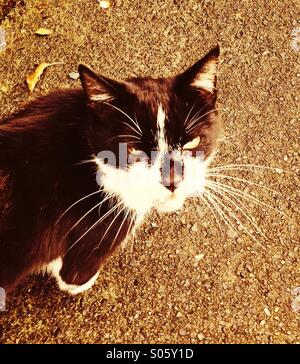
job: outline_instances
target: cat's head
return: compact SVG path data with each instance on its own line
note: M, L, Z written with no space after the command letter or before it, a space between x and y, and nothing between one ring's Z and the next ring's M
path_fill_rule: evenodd
M139 214L143 214L153 208L162 211L173 211L182 207L186 198L203 192L207 167L214 153L219 133L218 117L216 107L216 79L219 51L218 46L186 71L176 76L167 78L134 78L123 81L118 81L97 75L83 65L79 67L80 76L85 94L90 117L89 138L98 168L97 182L108 192L117 196L127 208L135 210Z

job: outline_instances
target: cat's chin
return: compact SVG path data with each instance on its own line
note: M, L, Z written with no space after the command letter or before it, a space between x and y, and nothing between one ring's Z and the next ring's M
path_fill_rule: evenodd
M182 209L182 208L184 204L184 199L174 198L169 198L163 201L157 201L154 206L154 208L159 212L164 213L173 212Z

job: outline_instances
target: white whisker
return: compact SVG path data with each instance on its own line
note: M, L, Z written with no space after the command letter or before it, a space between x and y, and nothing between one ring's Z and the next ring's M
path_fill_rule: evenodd
M135 119L134 117L136 127L137 127L141 134L142 134L142 131L139 123L137 119L136 114L135 115Z
M227 206L215 195L211 194L211 197L221 205L236 222L237 222L252 239L263 247L257 240L254 236L246 227L236 216L232 211L232 209Z
M207 105L206 103L202 108L195 113L190 120L186 121L188 122L183 124L186 126L186 128L190 126L194 121L196 119L197 119L200 114Z
M211 206L208 201L207 201L205 197L207 197L203 194L198 196L202 199L201 200L206 204L213 215L217 223L220 230L221 232L222 230L221 225L219 220L213 209L213 205Z
M137 134L143 135L142 134L142 132L138 124L125 112L121 109L117 107L116 106L109 103L104 102L105 105L106 103L106 105L111 107L117 110L127 117L133 124L133 125L137 127L137 129L135 129L135 128L131 126L131 128L137 132ZM128 126L130 125L126 123Z
M256 186L261 187L259 188L265 189L272 192L277 193L277 192L267 187L261 185L252 181L251 181L244 179L236 177L226 175L217 173L215 172L208 172L207 175L210 176L218 178L230 179L241 182Z
M125 137L123 138L127 137L130 138L134 138L140 140L140 137L138 136L132 135L126 134L128 135L124 134L123 135L119 135L114 138L116 138Z
M123 120L123 124L127 125L132 131L133 131L140 137L143 135L131 125L128 123L124 121Z
M122 202L121 202L117 204L106 213L98 220L84 233L72 244L66 252L65 255L83 238L85 236L95 227L101 222L114 211L120 206Z
M188 120L192 111L194 108L196 103L194 103L190 109L184 121L184 127L188 121L189 124L189 120Z
M114 244L124 224L130 212L130 210L128 210L125 215L116 234L114 239L111 244L110 249L111 250L114 246Z
M64 215L73 207L82 201L96 194L100 193L103 189L101 189L97 191L85 196L78 200L74 203L68 208L64 211L64 212L59 218L56 223L57 224Z
M247 200L254 203L267 207L279 213L284 216L285 216L285 214L279 210L275 208L270 205L263 202L259 200L253 196L243 191L236 188L219 182L208 181L206 182L216 186L220 186L224 188L225 189L227 189L234 194Z
M217 201L214 200L212 194L206 190L205 191L203 195L207 197L207 198L215 208L215 209L218 213L228 228L236 233L237 233L235 226L233 225L231 221L227 216L222 210L217 202Z
M283 172L283 170L282 169L273 167L260 165L250 164L228 164L230 165L226 165L214 167L209 169L211 171L233 170L251 170L251 168L272 170L275 172L279 172L277 171Z
M215 188L211 186L209 186L207 187L211 189L215 192L219 194L233 205L237 210L241 212L244 217L252 224L263 237L267 239L267 238L257 224L253 221L253 217L248 215L237 203L237 202L241 204L245 208L247 207L239 201L236 196L232 195L228 192L223 190L222 188L218 187ZM226 195L226 193L227 193L232 196L235 200L235 201Z
M113 218L106 230L102 236L101 240L100 241L97 246L92 250L97 250L100 246L105 237L112 226L113 224L121 213L125 210L125 208L124 206L121 210L120 209L114 218Z
M112 197L110 196L108 196L106 197L92 208L81 217L68 231L65 235L66 236L77 226L78 226L79 223L90 213L98 207L102 207L100 206L106 201Z
M213 112L217 111L217 109L213 109L202 115L191 123L191 125L188 125L187 129L186 127L186 132L189 133L195 128L200 125L197 123L206 116ZM204 122L203 120L202 124Z

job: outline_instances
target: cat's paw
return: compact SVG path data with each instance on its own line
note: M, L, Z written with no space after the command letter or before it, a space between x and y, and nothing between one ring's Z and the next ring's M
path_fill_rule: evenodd
M65 282L62 278L60 274L60 271L62 267L62 260L61 258L57 258L57 259L53 261L47 265L47 271L54 277L55 277L60 290L68 292L70 294L75 295L85 291L92 287L97 279L99 274L99 272L98 272L88 281L82 285L69 284Z

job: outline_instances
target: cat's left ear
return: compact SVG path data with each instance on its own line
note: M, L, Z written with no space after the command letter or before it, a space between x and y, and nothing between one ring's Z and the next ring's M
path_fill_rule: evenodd
M186 85L191 86L200 91L203 90L208 92L214 94L216 89L217 71L220 51L219 46L214 48L200 60L180 75L177 78L180 83L184 83Z
M99 76L87 67L81 64L80 63L78 71L80 75L80 79L87 98L89 104L93 104L101 102L108 102L112 100L117 97L121 92L124 86L119 82L103 76Z

